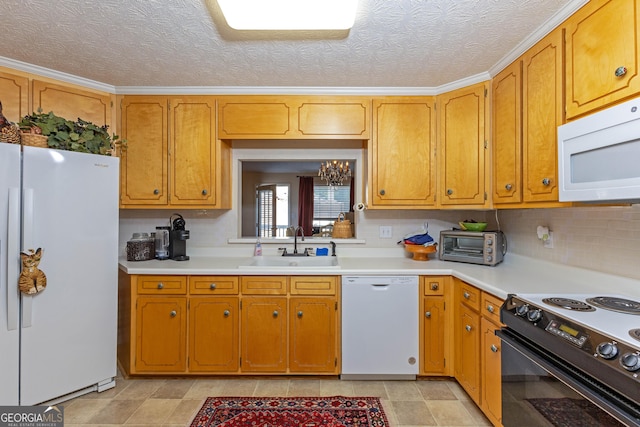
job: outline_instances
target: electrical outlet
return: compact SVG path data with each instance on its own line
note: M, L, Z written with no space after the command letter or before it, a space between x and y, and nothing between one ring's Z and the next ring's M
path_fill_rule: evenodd
M380 226L379 229L379 237L382 238L392 238L392 226Z
M543 247L546 248L552 248L554 247L553 236L553 231L552 233L550 230L548 239L544 240L543 243Z

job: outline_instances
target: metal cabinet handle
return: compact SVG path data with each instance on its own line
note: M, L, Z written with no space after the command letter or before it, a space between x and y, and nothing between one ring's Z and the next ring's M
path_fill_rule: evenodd
M542 180L542 184L545 186L548 186L550 184L550 180L549 178L545 178Z
M505 187L505 189L509 191L513 188L512 184L506 184Z
M495 310L493 306L492 305L488 305L486 308L488 312L493 313L494 313Z
M470 294L468 292L464 292L463 295L463 296L465 299L469 299L470 298Z
M205 189L203 189L201 193L206 196L208 193L209 192Z
M439 289L439 284L434 282L430 285L431 290L433 290L434 291Z
M498 351L498 347L495 345L491 345L490 349L491 349L492 352L497 353Z
M431 318L431 313L432 312L428 311L426 312L425 313L425 317L427 318Z
M157 195L161 192L157 189L154 189L153 194L155 195Z
M161 282L160 281L157 285L157 289L162 289L164 288L164 284Z
M215 283L211 283L209 287L210 287L211 290L215 290L216 289L216 285Z
M229 310L225 310L223 313L224 317L228 317L230 315L230 311Z
M621 77L627 74L627 68L623 66L619 66L615 71L615 76L617 77Z
M170 312L170 317L176 317L177 313L174 309L173 311Z
M453 194L453 190L451 189L447 189L446 193L448 194L446 195L451 195Z
M386 194L384 193L386 193L384 189L381 189L379 192L379 194L382 196Z
M465 328L469 333L472 329L473 328L469 325L466 325Z
M276 309L273 313L273 317L278 317L279 314L277 310Z
M298 311L297 314L298 318L302 318L303 316L303 311Z

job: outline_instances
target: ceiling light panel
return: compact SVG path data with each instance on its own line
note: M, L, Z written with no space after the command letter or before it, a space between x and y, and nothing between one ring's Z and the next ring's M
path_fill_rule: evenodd
M219 5L229 26L237 30L348 30L353 26L357 7L357 0L218 0Z

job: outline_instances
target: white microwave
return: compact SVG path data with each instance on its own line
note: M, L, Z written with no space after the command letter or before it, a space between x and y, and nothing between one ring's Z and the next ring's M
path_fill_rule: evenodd
M558 127L559 201L598 202L604 201L640 203L640 97L595 113Z

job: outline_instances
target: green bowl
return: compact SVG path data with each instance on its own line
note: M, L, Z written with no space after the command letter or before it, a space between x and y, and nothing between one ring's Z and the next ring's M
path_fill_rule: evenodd
M460 222L459 224L463 230L480 232L485 230L487 226L487 222L468 223L470 222Z

